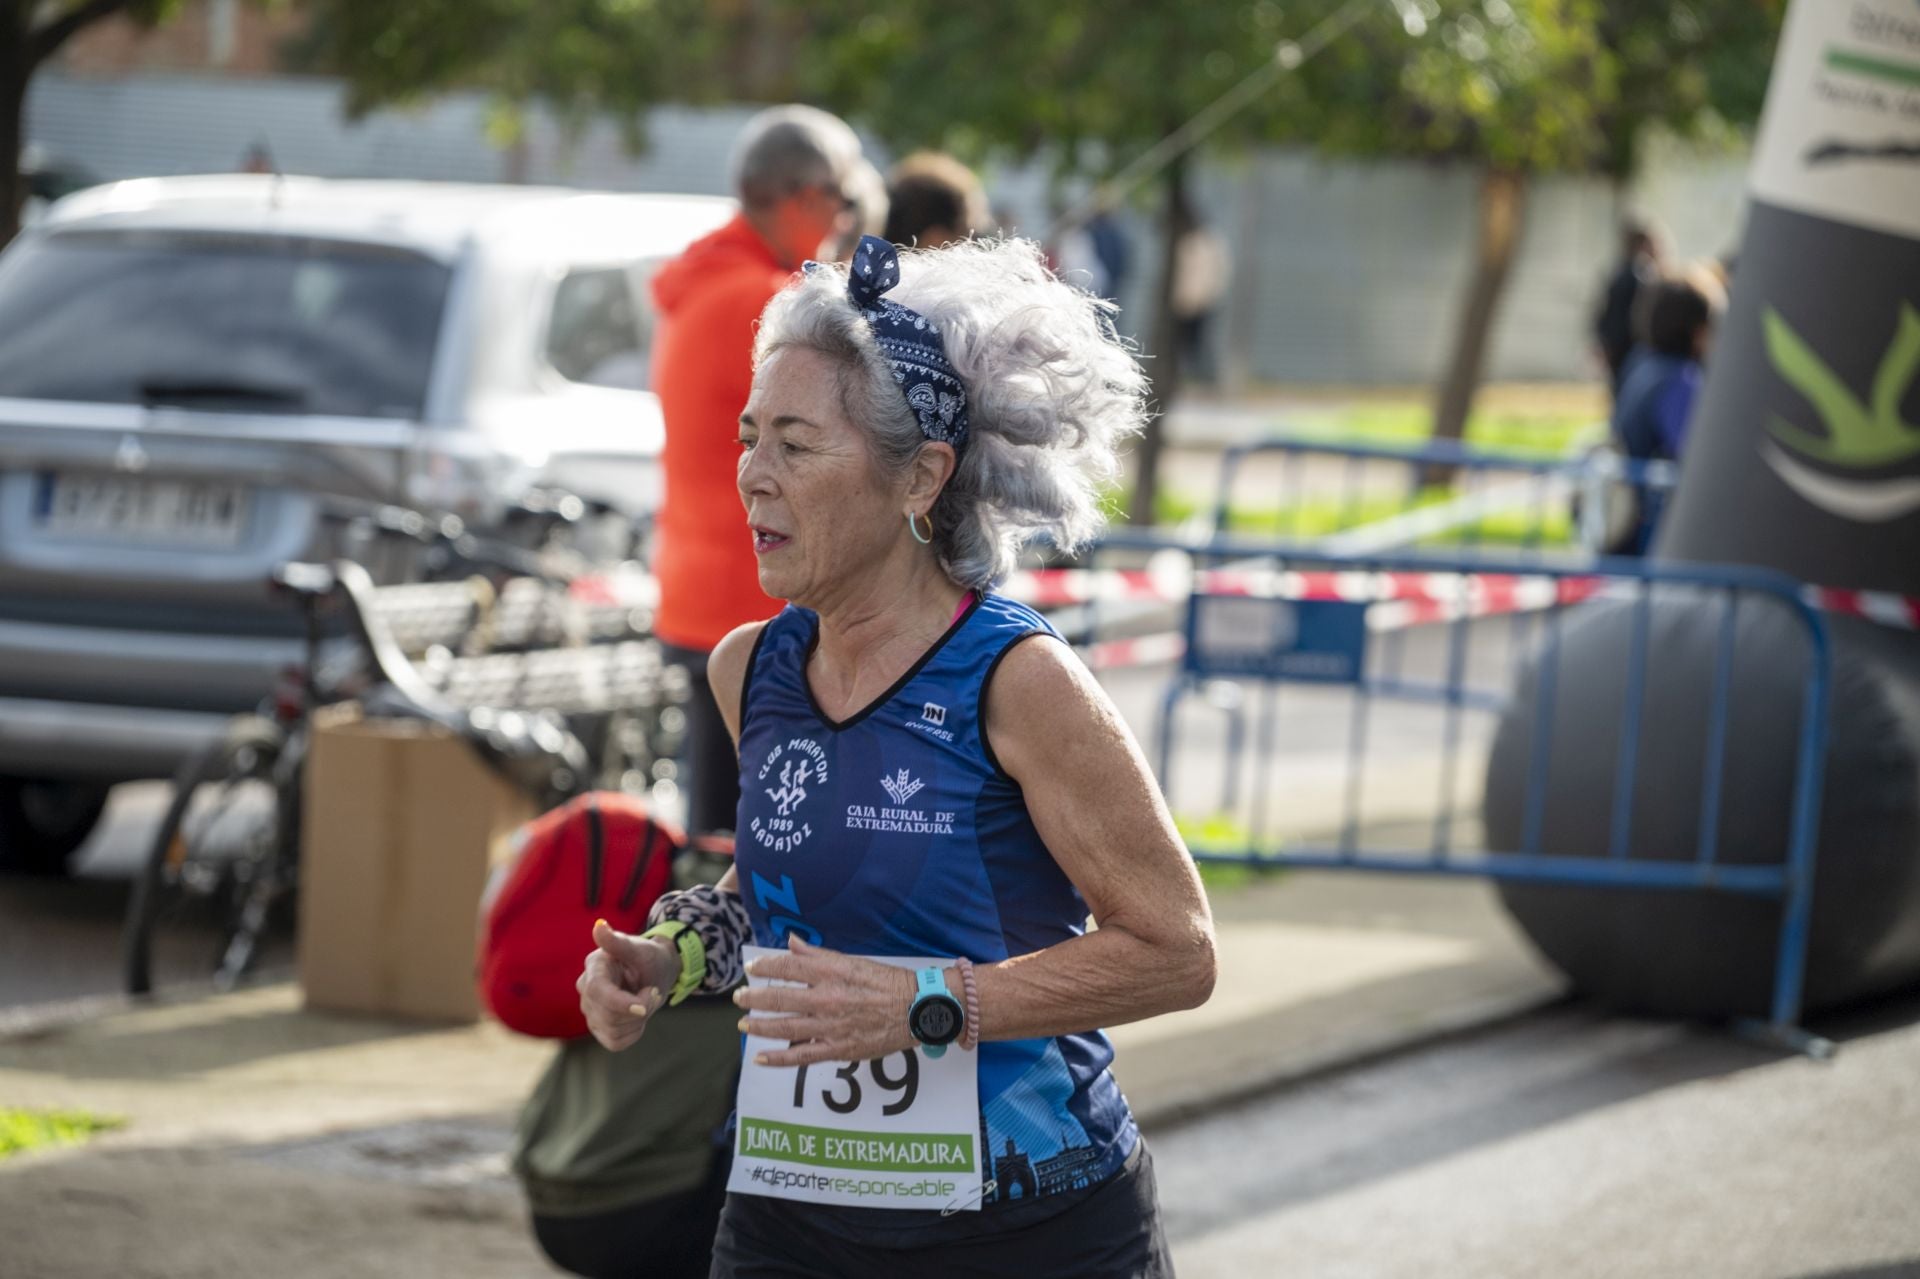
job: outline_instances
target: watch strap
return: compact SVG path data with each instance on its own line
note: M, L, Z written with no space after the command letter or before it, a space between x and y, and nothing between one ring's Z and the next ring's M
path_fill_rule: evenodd
M653 926L640 935L644 938L658 937L673 943L680 960L680 973L667 999L668 1005L678 1005L700 988L707 975L705 944L692 925L680 920L667 920Z
M916 992L909 1009L909 1030L920 1044L922 1050L929 1058L936 1059L945 1054L948 1043L931 1043L919 1039L918 1033L914 1030L915 1012L923 1001L933 998L943 999L952 1003L960 1010L961 1019L964 1024L964 1009L949 991L945 978L945 968L938 966L926 966L915 970Z

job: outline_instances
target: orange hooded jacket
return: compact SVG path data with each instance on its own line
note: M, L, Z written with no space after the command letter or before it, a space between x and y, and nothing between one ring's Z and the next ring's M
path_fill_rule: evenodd
M659 317L652 358L652 382L665 418L664 499L657 523L655 570L662 590L655 630L666 643L709 651L735 626L771 617L782 606L760 591L750 533L736 484L738 420L751 392L751 352L759 316L771 298L793 278L743 216L737 217L694 244L655 275L651 288Z

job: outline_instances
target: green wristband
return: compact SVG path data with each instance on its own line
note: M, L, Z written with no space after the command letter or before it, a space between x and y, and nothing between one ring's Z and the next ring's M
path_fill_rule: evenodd
M669 941L674 945L680 959L680 974L668 998L669 1005L678 1005L700 988L707 974L707 967L704 943L693 926L683 921L667 919L642 933L642 938L659 937Z

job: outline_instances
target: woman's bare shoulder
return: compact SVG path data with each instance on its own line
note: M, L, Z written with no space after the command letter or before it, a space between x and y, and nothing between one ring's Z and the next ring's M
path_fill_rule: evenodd
M707 677L712 693L730 732L737 740L740 728L741 699L747 674L758 640L768 623L763 621L750 623L737 627L721 640L709 656Z

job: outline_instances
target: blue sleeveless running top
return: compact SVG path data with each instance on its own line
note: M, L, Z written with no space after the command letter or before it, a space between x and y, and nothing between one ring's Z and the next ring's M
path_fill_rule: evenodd
M1019 787L996 762L983 730L985 688L999 660L1020 640L1036 633L1058 635L1038 613L998 596L980 596L923 658L878 700L841 723L829 720L815 702L804 671L817 639L817 614L790 606L766 624L756 644L743 693L736 868L758 945L783 946L789 933L850 954L954 957L987 963L1033 952L1082 934L1088 909L1035 830ZM1123 1164L1136 1139L1135 1121L1108 1067L1114 1053L1104 1033L981 1043L978 1060L985 1177L995 1185L985 1202L1025 1200L1095 1184Z

